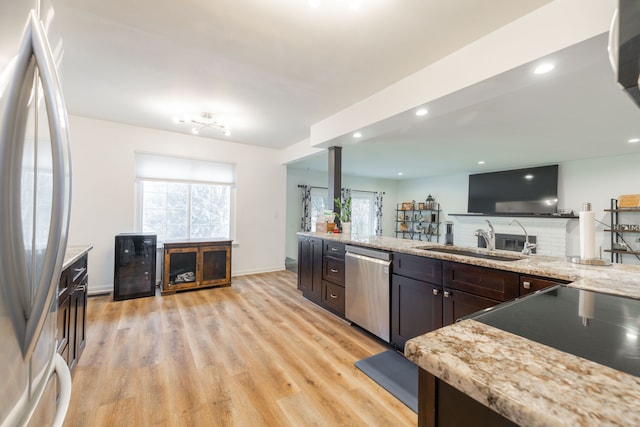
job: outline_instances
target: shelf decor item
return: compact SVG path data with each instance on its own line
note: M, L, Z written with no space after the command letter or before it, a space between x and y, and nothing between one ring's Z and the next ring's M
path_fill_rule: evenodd
M434 209L435 200L431 194L429 194L426 200L425 205L425 209L429 210Z
M413 210L413 203L411 202L403 202L402 205L402 210Z
M618 203L618 208L640 208L640 194L630 194L628 195L623 195L619 196Z
M341 198L335 198L334 201L337 206L340 212L335 214L339 220L342 228L342 232L346 234L350 234L351 230L351 221L352 206L351 208L352 199L351 197L347 197L343 205Z

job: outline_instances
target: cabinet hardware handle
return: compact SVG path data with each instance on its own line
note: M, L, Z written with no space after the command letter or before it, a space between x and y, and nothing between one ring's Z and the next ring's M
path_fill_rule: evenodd
M334 294L330 294L330 297L333 299L337 299L338 297L338 296Z
M526 281L524 282L523 283L523 288L526 289L530 289L531 285L530 282Z
M331 251L338 251L338 248L333 247L332 246Z
M331 269L330 271L333 273L338 273L338 270L336 269Z
M445 291L444 293L444 297L447 298L450 296L450 292L449 291Z
M436 296L439 294L439 290L437 289L433 289L432 291L433 295L437 295Z

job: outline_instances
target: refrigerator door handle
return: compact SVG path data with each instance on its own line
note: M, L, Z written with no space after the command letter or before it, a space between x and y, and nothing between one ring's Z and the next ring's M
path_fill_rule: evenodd
M1 288L10 311L10 315L25 361L30 358L42 330L47 314L55 297L66 246L70 204L70 165L68 119L54 60L44 29L36 14L32 9L25 28L10 87L1 119L3 132L0 136L0 162L3 184L0 188L0 204L8 208L7 214L0 223L0 263L4 284ZM27 262L25 256L22 232L20 182L26 120L26 108L33 84L33 58L40 72L51 137L53 183L51 217L47 244L39 277L33 279L37 286L33 299L29 296Z
M54 359L54 369L58 379L59 389L59 393L57 407L55 417L52 424L52 427L62 427L67 413L71 398L72 381L70 372L65 360L56 352Z

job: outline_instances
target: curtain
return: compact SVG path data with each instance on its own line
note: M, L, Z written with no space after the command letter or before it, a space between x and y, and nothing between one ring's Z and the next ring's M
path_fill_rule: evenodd
M307 185L301 185L302 191L302 210L301 227L301 231L306 232L311 232L311 220L312 222L311 213L311 186Z
M382 212L384 192L375 192L375 216L376 220L375 231L376 236L382 236L382 220L383 212Z

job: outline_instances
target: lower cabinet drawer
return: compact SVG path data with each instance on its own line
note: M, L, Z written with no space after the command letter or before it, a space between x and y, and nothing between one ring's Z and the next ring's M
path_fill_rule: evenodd
M323 260L323 278L332 282L339 285L345 285L345 260L325 256Z
M322 280L322 293L321 302L324 307L328 309L341 316L344 316L345 312L345 298L344 287Z
M520 296L526 295L555 285L567 283L567 282L560 280L545 278L536 277L532 276L520 275L520 284L519 291Z

